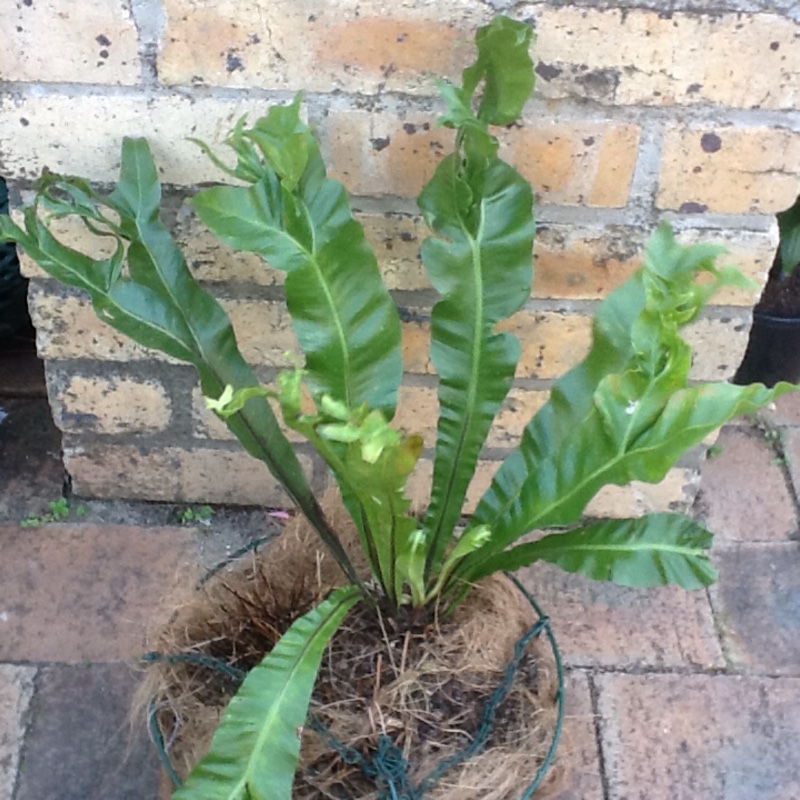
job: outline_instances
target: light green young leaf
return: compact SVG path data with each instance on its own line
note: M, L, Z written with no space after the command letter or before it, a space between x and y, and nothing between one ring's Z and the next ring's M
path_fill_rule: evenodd
M173 794L173 800L290 800L294 775L300 751L300 733L306 719L310 699L325 646L359 597L358 588L351 586L337 589L321 604L294 622L262 662L249 673L236 695L232 698L214 735L209 752L195 767L182 787Z
M397 570L400 581L408 585L411 592L411 600L413 605L418 608L423 606L426 600L425 581L424 574L427 557L427 538L424 530L418 529L412 532L402 547L398 548L397 565Z
M464 92L471 97L482 79L485 83L477 117L481 120L492 125L509 125L518 118L533 89L535 76L529 52L532 30L528 24L516 21L502 15L496 15L490 24L479 29L476 38L478 58L474 64L464 70L462 76Z
M420 436L403 436L390 426L379 410L368 411L364 405L354 410L345 410L340 403L318 398L318 414L303 414L299 405L301 370L279 375L280 392L279 399L287 425L302 434L312 443L331 469L341 489L342 498L358 529L363 550L369 561L373 573L391 602L398 602L403 592L403 576L398 569L398 558L416 527L416 520L406 514L411 504L404 494L406 482L424 447Z

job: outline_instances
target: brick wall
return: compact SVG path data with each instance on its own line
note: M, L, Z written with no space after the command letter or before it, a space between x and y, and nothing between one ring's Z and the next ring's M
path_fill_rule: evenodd
M424 232L412 200L450 145L450 136L433 125L438 110L433 72L455 77L470 57L473 31L498 10L536 25L537 88L521 125L503 134L502 149L535 186L539 229L534 293L526 307L507 324L524 342L517 383L488 443L473 497L543 399L550 381L582 356L589 340L589 316L600 298L636 268L646 236L660 219L670 217L683 240L720 240L743 271L762 281L777 242L773 214L794 201L800 182L800 8L795 0L717 0L712 14L703 0L650 0L517 2L510 0L433 0L392 3L380 0L6 0L0 7L0 168L18 200L43 167L107 182L115 178L123 135L147 135L169 190L165 212L197 275L219 296L232 318L244 353L269 380L295 342L281 300L281 277L250 255L234 254L204 231L182 200L192 185L220 177L187 135L218 143L241 113L257 114L301 89L332 171L346 184L403 314L406 378L399 420L411 427L435 418L435 382L427 352L429 309L435 300L417 255ZM82 297L55 284L28 262L32 307L55 420L64 433L64 458L76 492L86 496L239 503L279 503L283 499L265 469L244 455L200 402L192 369L135 346L98 321ZM697 348L695 378L730 377L743 353L754 295L729 290L689 332ZM682 496L691 468L674 470L663 486L609 491L594 504L597 512L617 513L669 504ZM64 226L64 236L88 248L103 247L75 227ZM411 485L422 500L431 461L424 460ZM322 467L305 451L305 463L321 482Z

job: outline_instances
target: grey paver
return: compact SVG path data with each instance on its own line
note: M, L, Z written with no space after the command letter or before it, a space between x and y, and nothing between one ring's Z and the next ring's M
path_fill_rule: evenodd
M800 676L800 546L795 541L783 544L763 545L741 545L721 550L714 556L721 575L718 584L713 587L711 593L726 647L735 665L761 674Z
M121 664L64 665L41 668L36 695L31 705L31 718L14 800L149 800L157 796L159 762L142 724L132 728L128 720L132 696L138 678L127 665Z
M701 488L696 507L700 517L715 535L716 543L723 544L732 541L785 541L797 528L796 510L782 467L776 461L776 453L761 433L751 427L737 426L724 429L718 438L719 454L706 460L702 466Z
M583 672L571 672L566 677L566 699L564 728L555 764L551 775L537 792L535 798L543 800L603 800L603 788L596 734L595 717L592 706L588 677Z
M673 587L645 590L628 588L565 573L553 565L541 563L520 571L519 575L551 619L566 663L571 666L628 668L637 667L722 667L724 660L716 634L710 605L704 591L687 592Z
M52 525L33 529L0 525L0 543L3 555L0 561L0 585L4 588L0 600L0 659L73 662L87 660L105 661L136 657L142 652L146 630L157 613L167 614L163 598L173 588L182 565L192 562L191 531L183 528L146 529L134 526Z
M13 793L27 719L28 708L34 691L34 677L36 672L35 668L7 665L0 665L0 797L11 798Z
M609 789L608 800L797 800L800 796L800 772L797 755L800 749L800 680L720 675L640 675L608 674L596 676L603 733L602 742Z

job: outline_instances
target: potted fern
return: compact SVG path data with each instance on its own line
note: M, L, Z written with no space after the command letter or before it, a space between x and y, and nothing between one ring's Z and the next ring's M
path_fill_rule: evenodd
M590 353L559 380L465 524L461 522L465 496L488 431L513 382L520 346L512 334L495 331L497 324L519 309L530 296L534 227L532 187L501 157L491 127L514 123L534 86L529 27L500 15L476 34L477 58L463 73L461 85L440 81L446 108L440 122L456 131L455 151L442 161L417 201L432 234L422 245L422 259L440 299L432 311L431 358L438 375L439 418L429 507L417 517L403 491L422 451L421 437L392 426L402 372L399 316L341 184L329 178L313 133L300 117L300 100L271 110L251 126L240 120L226 141L237 158L232 167L201 143L216 165L235 180L198 191L191 202L197 215L224 243L262 256L273 267L286 272L285 298L305 361L264 387L239 352L230 322L216 300L195 279L159 216L160 185L146 140L124 140L119 182L103 195L81 178L45 175L20 227L4 216L0 231L55 277L87 293L101 319L138 342L196 366L204 396L249 453L269 466L341 572L340 585L309 608L299 608L275 625L275 644L249 672L225 711L209 749L174 795L175 799L290 798L312 691L325 648L344 620L357 617L368 632L387 625L402 637L410 631L425 638L443 621L455 618L490 576L544 560L592 578L632 586L704 587L716 578L707 554L712 534L681 514L655 514L633 519L587 522L581 517L588 502L603 485L660 480L681 455L735 415L755 410L790 388L687 382L692 353L680 333L719 286L743 280L734 270L715 266L720 249L705 245L680 247L666 224L653 233L642 269L605 299L595 315ZM285 424L312 443L330 468L353 532L354 547L323 511L273 410L278 405ZM47 219L76 214L92 230L116 242L113 255L99 260L62 245L47 228Z
M800 195L792 206L777 214L780 239L778 249L763 292L753 311L753 322L746 352L734 379L735 383L744 384L758 381L768 386L772 386L780 381L800 382L800 273L797 269L800 264Z

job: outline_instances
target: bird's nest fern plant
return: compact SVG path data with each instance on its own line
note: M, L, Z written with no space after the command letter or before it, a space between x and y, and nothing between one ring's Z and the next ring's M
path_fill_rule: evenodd
M275 386L263 386L238 349L231 323L218 302L194 277L160 217L161 188L146 140L124 139L119 180L111 193L101 194L84 179L46 174L21 226L2 217L0 231L52 276L87 293L99 318L139 343L196 366L204 396L249 453L264 462L317 532L350 581L296 621L240 688L217 730L211 750L174 796L180 800L243 797L276 800L289 797L309 698L325 644L355 602L372 603L389 615L404 607L448 613L485 576L544 560L593 578L631 586L704 587L716 578L707 554L712 535L685 515L666 513L583 524L585 506L604 485L660 481L683 453L737 414L754 411L790 388L688 382L692 351L680 335L718 287L744 280L735 270L714 265L720 249L712 245L678 246L668 226L658 227L647 248L642 268L603 300L594 317L591 346L586 357L556 382L546 403L528 424L517 447L501 466L465 526L461 525L466 492L491 425L513 383L521 347L515 336L496 327L525 304L531 292L534 225L531 185L499 155L492 128L516 121L534 85L528 26L500 16L477 33L477 60L463 72L461 85L440 81L446 109L439 122L456 131L455 151L441 161L417 201L432 234L422 244L422 260L439 298L431 315L431 360L438 376L439 417L429 506L421 519L410 514L404 486L423 450L422 439L392 426L402 371L400 318L342 185L329 177L312 130L301 119L300 100L271 110L251 126L241 119L226 141L237 159L232 167L200 142L214 163L234 180L195 193L190 203L202 222L228 246L261 255L271 267L286 272L285 298L304 357L303 365L282 373ZM276 400L286 425L307 437L327 463L358 530L372 578L360 579L324 514L272 409ZM76 214L90 230L115 242L113 255L99 260L63 245L48 229L48 219ZM300 406L305 386L316 403L313 413ZM548 528L557 530L520 543L521 536Z

